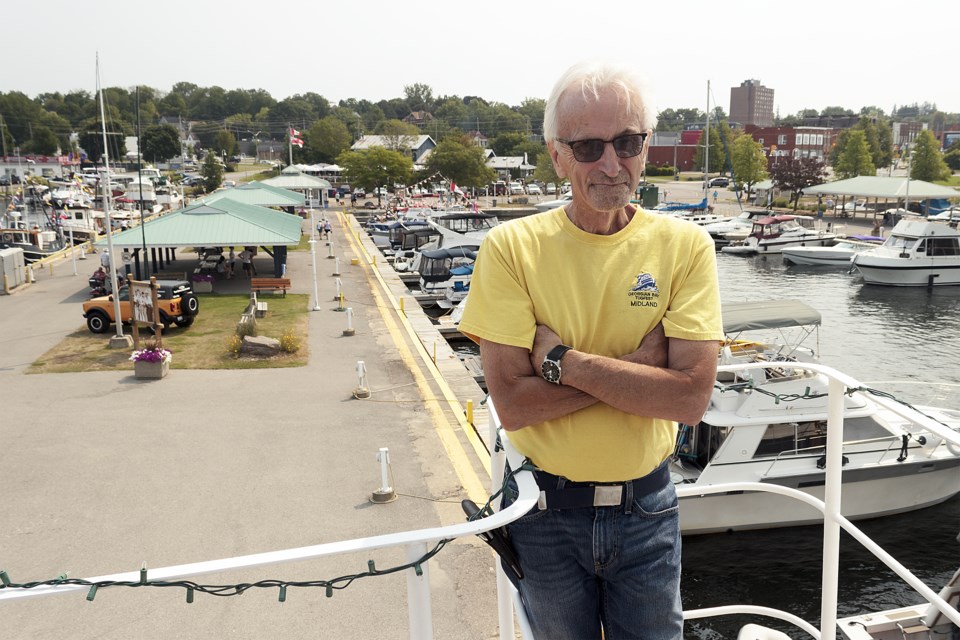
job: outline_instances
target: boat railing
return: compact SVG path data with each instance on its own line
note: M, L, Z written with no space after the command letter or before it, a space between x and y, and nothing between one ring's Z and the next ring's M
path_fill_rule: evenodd
M164 581L298 561L400 547L404 549L410 639L433 639L429 561L431 547L442 541L475 535L507 525L529 511L537 501L538 489L530 471L521 469L515 475L519 496L508 508L499 511L497 502L491 501L492 514L484 518L454 525L414 530L310 546L161 568L124 573L90 578L83 585L57 582L31 588L0 588L0 602L88 590L91 582L112 581L135 583L150 580ZM794 498L820 511L824 517L821 614L819 628L789 612L755 605L733 605L684 611L684 619L689 620L731 615L765 616L793 624L818 640L836 639L840 529L845 530L916 591L960 627L960 613L843 516L840 511L844 401L847 390L860 387L858 382L826 366L804 363L805 368L824 374L829 380L829 405L824 500L795 489L771 484L748 482L695 487L678 485L677 493L680 498L740 491L746 492L763 491ZM523 638L533 639L517 593L496 561L497 602L500 640L514 640L517 627ZM491 477L492 495L502 488L505 467L517 470L524 466L525 459L510 444L508 434L502 430L493 402L488 402L490 421L488 442L492 444ZM882 396L874 400L899 415L917 423L948 442L960 445L960 434L930 418ZM725 366L720 370L771 367L777 363L754 363ZM9 579L3 574L5 587Z

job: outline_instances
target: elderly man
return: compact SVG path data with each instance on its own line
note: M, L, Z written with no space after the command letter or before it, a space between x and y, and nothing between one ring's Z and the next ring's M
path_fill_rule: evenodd
M533 462L541 492L539 505L508 528L525 577L517 583L536 637L553 640L594 638L681 639L679 503L666 466L674 447L677 422L697 424L706 408L715 378L718 340L722 338L714 244L697 225L638 209L631 201L641 177L654 118L635 78L624 69L588 64L573 67L558 80L545 109L544 133L556 172L571 181L573 198L565 207L501 224L482 243L460 329L480 344L486 380L499 415L516 448Z

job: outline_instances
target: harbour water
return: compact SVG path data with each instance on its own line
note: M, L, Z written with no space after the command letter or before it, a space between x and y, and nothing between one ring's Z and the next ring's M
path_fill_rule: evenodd
M886 391L907 402L960 409L960 287L924 289L865 286L858 274L835 268L786 266L780 256L751 257L717 254L722 300L726 302L789 298L802 300L822 313L819 343L811 342L822 362L852 376L867 386ZM684 539L683 601L686 609L735 604L752 604L786 610L812 622L820 621L822 528L810 527L689 537ZM944 503L918 512L858 523L865 531L927 584L938 590L955 571L960 560L960 496ZM841 546L840 616L918 603L922 599L845 533ZM711 640L736 637L741 625L757 621L799 638L805 635L794 627L773 621L734 617L688 622L685 638Z
M866 286L857 275L837 268L785 266L779 256L749 258L717 254L722 301L792 298L805 302L822 313L818 352L822 362L858 379L863 384L889 392L910 403L960 408L960 287L946 287L933 290ZM786 610L812 622L820 620L822 529L811 527L690 537L684 539L683 600L686 609L746 602ZM858 523L863 530L936 591L947 581L960 564L960 496L945 503L918 512ZM845 533L841 545L840 615L849 615L917 603L923 600ZM687 623L685 638L708 640L736 637L738 629L749 620L742 618L715 619ZM765 623L798 638L805 635L794 627L769 621Z

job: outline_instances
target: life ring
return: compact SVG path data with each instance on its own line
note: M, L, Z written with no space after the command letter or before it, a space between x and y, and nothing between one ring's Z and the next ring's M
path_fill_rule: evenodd
M14 238L13 234L7 233L2 235L2 240L5 242L13 242Z

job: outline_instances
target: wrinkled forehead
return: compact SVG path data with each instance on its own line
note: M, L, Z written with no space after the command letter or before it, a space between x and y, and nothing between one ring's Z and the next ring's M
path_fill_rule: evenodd
M612 85L593 90L587 87L570 87L563 93L558 101L558 128L566 135L573 135L585 129L594 129L598 127L610 128L617 132L631 130L639 132L644 130L644 105L636 95L632 95L621 86Z

